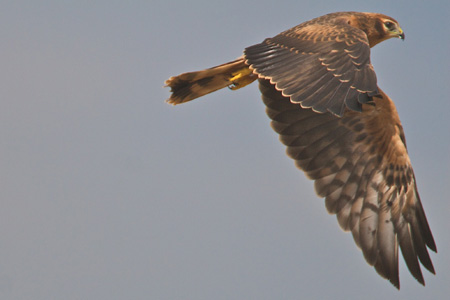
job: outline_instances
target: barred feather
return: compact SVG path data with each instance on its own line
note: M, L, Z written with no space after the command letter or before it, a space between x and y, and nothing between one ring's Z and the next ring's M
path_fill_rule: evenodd
M308 177L314 180L317 194L325 199L327 210L331 213L337 215L338 222L343 230L352 232L356 244L360 247L367 262L372 265L381 276L389 280L394 286L399 287L398 264L398 247L400 247L409 270L420 283L425 284L419 264L419 260L432 274L434 269L426 247L436 252L436 247L421 204L411 166L404 142L404 134L393 102L380 89L381 97L375 98L375 105L362 104L362 113L346 110L341 119L329 113L319 114L293 103L286 97L268 80L260 80L260 88L263 100L267 107L267 114L272 120L272 127L280 135L280 139L287 147L287 154L295 160L297 166L305 172Z

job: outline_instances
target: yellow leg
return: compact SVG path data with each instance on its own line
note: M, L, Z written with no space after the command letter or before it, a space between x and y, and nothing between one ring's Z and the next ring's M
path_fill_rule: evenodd
M257 79L259 77L255 74L253 74L252 70L249 69L251 68L244 68L240 70L231 74L232 76L230 79L231 85L230 83L229 88L232 90L236 90L241 88L251 83Z

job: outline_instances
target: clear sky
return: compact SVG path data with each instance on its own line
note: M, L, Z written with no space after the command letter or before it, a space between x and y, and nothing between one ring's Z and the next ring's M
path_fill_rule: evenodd
M450 198L450 100L450 17L450 1L300 1L210 1L3 1L0 10L0 299L346 299L445 299L450 293ZM406 33L406 41L390 40L374 47L372 59L381 87L396 103L404 128L423 204L438 247L439 254L431 254L438 276L424 272L427 286L422 288L409 274L402 259L400 263L401 289L400 293L367 265L350 234L341 231L334 216L327 215L323 201L314 194L313 185L284 153L284 148L270 127L256 83L235 92L224 90L175 108L164 103L170 92L162 85L169 76L217 65L240 56L244 48L309 19L331 12L347 10L381 12L397 19Z

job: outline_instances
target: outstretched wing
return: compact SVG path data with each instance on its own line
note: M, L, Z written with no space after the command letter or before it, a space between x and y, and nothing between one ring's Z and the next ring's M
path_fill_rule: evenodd
M262 78L269 79L283 95L290 98L291 102L301 104L303 108L311 108L319 113L328 111L338 116L342 116L346 108L357 111L361 111L361 104L371 101L371 97L378 94L376 75L370 62L370 49L367 35L360 29L347 25L350 15L343 15L341 19L335 17L332 24L329 15L302 24L286 31L272 38L268 38L259 44L246 48L244 52L247 64Z
M352 232L355 242L361 248L367 262L375 267L376 271L394 285L399 288L398 261L398 249L399 245L410 272L420 283L425 284L418 261L433 274L434 268L428 253L427 247L436 252L436 248L417 190L414 175L407 152L402 128L393 102L380 89L380 97L373 97L373 102L362 105L362 113L346 110L341 119L329 113L320 114L293 103L272 85L269 80L260 79L260 88L263 100L267 107L267 114L272 120L272 127L280 135L280 139L287 147L287 153L315 184L317 194L325 199L326 206L329 213L336 214L339 223L343 230Z

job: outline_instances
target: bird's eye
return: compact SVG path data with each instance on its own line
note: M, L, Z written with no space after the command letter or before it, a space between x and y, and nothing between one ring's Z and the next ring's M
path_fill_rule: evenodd
M384 22L385 27L390 31L391 31L395 29L395 25L394 23L390 21L385 21L387 22Z

